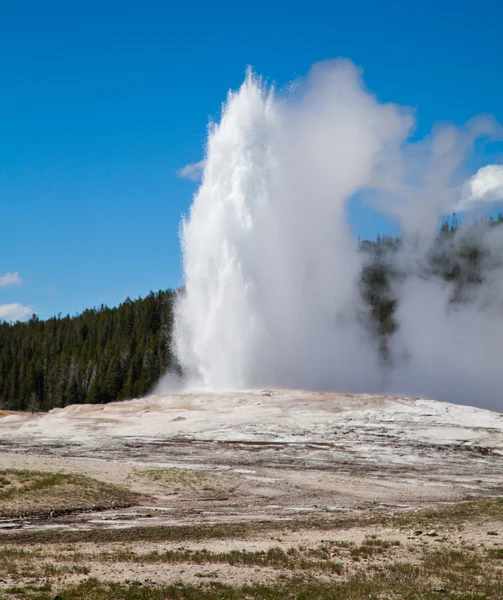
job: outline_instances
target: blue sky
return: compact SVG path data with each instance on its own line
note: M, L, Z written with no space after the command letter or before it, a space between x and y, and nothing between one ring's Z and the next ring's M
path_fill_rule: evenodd
M89 0L82 2L27 0L23 2L3 2L0 11L0 273L19 273L23 282L0 279L0 305L15 303L28 306L45 318L57 313L72 314L92 306L117 304L127 297L144 296L150 291L180 285L181 267L177 235L180 218L188 209L196 184L176 176L181 167L202 158L208 119L217 116L228 89L240 86L247 64L280 86L307 72L312 62L343 56L362 66L367 86L381 98L417 108L418 135L425 134L436 120L461 124L477 113L490 113L503 123L503 80L501 73L503 3L482 0L319 2L182 2ZM391 224L356 205L351 214L353 229L364 238L388 230Z

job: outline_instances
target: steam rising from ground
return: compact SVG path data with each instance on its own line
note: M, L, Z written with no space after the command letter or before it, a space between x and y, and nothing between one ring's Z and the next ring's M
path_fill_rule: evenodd
M447 125L416 144L407 141L415 121L410 111L393 104L382 104L364 88L359 71L348 60L317 64L305 79L291 86L287 94L278 94L249 72L240 90L229 94L220 123L210 126L202 183L181 232L186 290L178 302L175 323L176 354L191 384L217 389L237 389L273 386L360 392L389 392L428 396L501 409L501 342L503 334L500 299L503 286L502 265L490 264L490 276L467 303L451 305L452 285L425 276L422 267L438 229L438 216L461 204L487 199L462 169L475 139L495 134L497 126L488 119L474 119L461 130ZM390 360L382 361L378 339L370 325L369 310L360 293L360 279L365 257L351 233L346 214L348 201L357 194L365 196L377 207L398 219L406 240L400 252L386 258L409 275L395 283L398 328L390 340ZM485 242L503 250L501 232L495 227ZM492 195L498 192L498 169L490 174Z

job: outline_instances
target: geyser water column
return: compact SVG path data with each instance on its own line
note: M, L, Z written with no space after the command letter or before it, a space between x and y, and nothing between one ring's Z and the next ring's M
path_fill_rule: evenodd
M347 224L346 203L357 191L378 185L378 175L407 135L412 122L409 115L394 105L380 103L364 89L358 70L348 60L317 64L305 80L299 81L281 96L249 71L240 90L228 94L220 122L210 127L202 182L181 230L185 287L176 307L175 340L178 360L193 383L214 389L236 389L269 386L363 390L376 387L379 377L378 354L364 326L365 312L358 289L361 256Z

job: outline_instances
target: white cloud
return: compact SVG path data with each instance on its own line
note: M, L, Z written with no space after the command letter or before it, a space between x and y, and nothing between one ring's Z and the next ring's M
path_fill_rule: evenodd
M19 303L13 303L9 304L0 305L0 321L4 321L13 322L27 320L34 312L32 308L23 305Z
M462 198L456 208L460 211L467 211L482 205L490 205L503 200L503 165L498 165L494 164L483 167L477 171L477 173L465 182L462 187Z
M10 272L0 276L0 287L5 287L9 286L18 285L22 283L22 278L18 272L14 272L12 273Z
M178 170L178 176L192 181L198 181L201 179L205 164L204 160L194 163L190 163Z

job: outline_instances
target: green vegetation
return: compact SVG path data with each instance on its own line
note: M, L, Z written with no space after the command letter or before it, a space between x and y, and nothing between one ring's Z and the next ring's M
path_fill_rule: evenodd
M503 579L501 571L491 558L484 557L471 551L458 551L445 549L433 552L421 551L415 561L394 561L361 566L344 576L339 569L317 577L308 564L298 571L285 576L279 574L275 581L268 583L253 583L239 586L227 585L217 580L218 572L209 572L210 582L201 585L179 582L163 585L157 585L150 582L132 581L125 583L104 582L92 577L58 591L58 600L281 600L364 600L373 599L432 600L442 598L453 600L497 600L503 598ZM17 597L47 600L54 598L54 592L51 597L42 587L17 585L5 590L9 597ZM54 570L48 577L53 577L67 569L67 573L78 573L78 564ZM51 585L48 580L45 584L45 590Z
M435 510L393 514L386 517L352 518L322 522L317 521L180 526L168 528L142 528L123 530L2 534L0 548L0 599L61 600L379 600L503 600L503 557L499 533L503 519L503 502L499 499L454 504ZM292 533L298 526L302 545L267 545L283 526ZM302 535L302 527L337 532L333 538L310 543L308 535ZM411 528L418 534L423 523L438 525L441 535L411 535ZM251 537L249 544L266 543L264 550L240 548L235 542L247 535ZM487 530L482 542L475 543L471 536L482 528L485 519L498 529ZM226 538L235 540L230 549L223 549L220 541ZM2 472L1 479L10 480L13 474ZM177 545L161 545L156 543L167 540ZM353 534L359 537L360 542L350 541ZM360 526L368 534L362 540ZM201 545L203 540L208 540L208 548ZM211 540L219 540L213 549ZM196 540L197 546L189 547Z
M350 553L351 557L355 560L365 559L383 553L400 545L400 541L390 541L377 539L367 538L364 543L357 547L351 548Z
M143 300L126 301L117 308L110 309L102 306L99 310L87 310L77 317L52 318L42 322L35 317L26 323L0 323L0 406L12 410L44 410L79 403L102 403L145 395L167 369L175 367L170 345L173 311L174 291L152 293Z
M289 548L285 550L279 547L275 547L262 551L235 550L224 552L214 552L206 549L196 550L187 549L167 550L163 552L155 551L138 553L131 550L116 549L112 551L89 554L80 553L69 557L61 554L56 560L73 561L107 563L168 564L190 563L199 565L216 564L224 564L232 566L256 566L290 570L317 570L341 574L343 569L341 563L331 560L334 555L331 543L327 543L318 548L306 549Z
M422 510L415 512L405 511L401 513L396 513L384 518L386 522L398 527L422 527L426 529L431 526L447 525L467 521L493 519L498 520L503 520L503 498L498 497L483 500L460 502L446 505L439 508L434 508Z
M84 476L45 472L9 469L0 471L0 517L14 517L52 514L52 515L92 508L96 510L114 507L126 507L135 504L139 498L139 494L133 494L128 491L113 485L103 483Z

